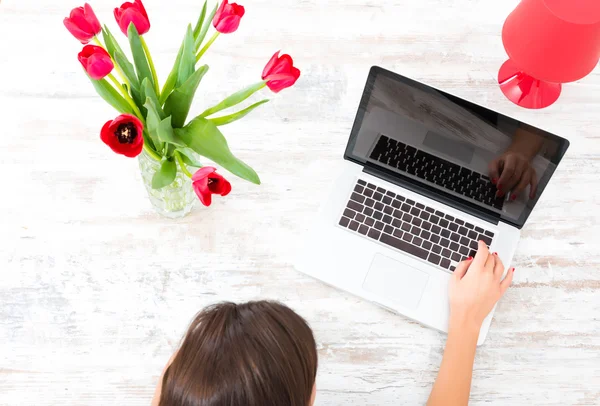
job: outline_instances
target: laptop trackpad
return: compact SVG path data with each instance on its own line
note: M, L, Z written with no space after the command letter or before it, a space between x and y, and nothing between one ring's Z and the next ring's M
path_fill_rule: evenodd
M364 289L391 302L394 302L403 307L411 309L416 309L427 284L429 278L428 274L404 263L390 258L378 253L374 257L371 265L363 284Z

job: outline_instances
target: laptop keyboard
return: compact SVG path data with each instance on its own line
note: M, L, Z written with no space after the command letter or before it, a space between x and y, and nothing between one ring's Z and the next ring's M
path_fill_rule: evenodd
M497 188L487 176L450 162L383 135L381 135L369 158L380 162L454 192L500 210L503 206L504 200L496 197Z
M494 233L392 192L359 179L338 224L343 227L385 244L447 270L454 271L456 264L469 256L475 256L479 240L483 240L490 247Z

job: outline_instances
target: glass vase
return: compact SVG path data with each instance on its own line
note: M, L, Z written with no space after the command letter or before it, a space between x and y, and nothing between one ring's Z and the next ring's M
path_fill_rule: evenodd
M177 174L175 180L169 185L159 189L152 189L152 179L154 175L160 168L160 162L154 159L144 151L137 157L144 185L147 191L149 199L156 212L165 217L173 219L183 217L190 213L196 202L197 198L193 190L191 180L181 170L178 163Z

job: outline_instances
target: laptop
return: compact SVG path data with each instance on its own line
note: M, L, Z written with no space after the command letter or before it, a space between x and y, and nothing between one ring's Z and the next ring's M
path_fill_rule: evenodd
M449 316L448 286L452 273L459 262L474 254L479 240L484 240L492 252L496 252L508 269L520 237L520 232L551 179L569 145L567 140L535 127L379 67L371 67L344 156L343 171L333 183L296 262L299 271L440 331L447 332ZM516 194L517 187L499 192L492 168L526 183L525 190ZM478 345L485 341L495 308L482 324Z

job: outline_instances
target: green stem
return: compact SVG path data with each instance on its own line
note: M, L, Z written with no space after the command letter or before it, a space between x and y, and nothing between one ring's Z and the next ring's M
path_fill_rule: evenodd
M174 155L176 159L180 166L183 173L190 178L194 177L193 176L187 169L184 162L183 161L179 152L175 151Z
M121 93L137 115L143 123L145 120L141 112L129 94L112 74L109 74L108 77L114 84Z
M220 34L217 30L210 39L205 45L198 53L196 56L196 63L199 61L204 54L214 42Z
M111 57L111 61L112 61L116 71L123 83L126 83L129 87L130 85L121 69L112 56ZM94 36L93 40L96 44L104 49L106 48L104 46L97 36Z
M143 145L144 150L149 156L155 160L160 162L161 161L161 157L154 151L144 142L144 147Z
M153 75L154 87L158 98L160 98L160 91L159 86L158 79L154 63L148 47L146 42L143 36L140 36L141 43L147 58L151 71L152 77Z

